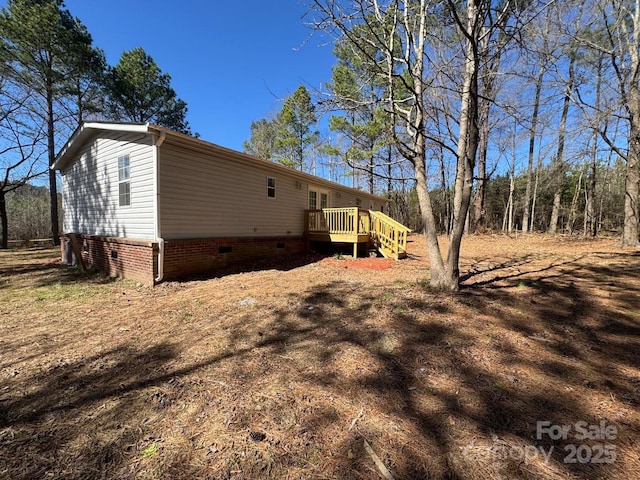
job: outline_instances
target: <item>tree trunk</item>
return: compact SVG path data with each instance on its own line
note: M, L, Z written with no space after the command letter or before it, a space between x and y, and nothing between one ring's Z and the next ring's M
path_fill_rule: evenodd
M507 229L509 233L513 232L514 205L515 181L513 173L510 177L510 187L509 200L508 221L508 225Z
M368 166L367 168L369 193L374 195L374 158L372 154L369 160Z
M530 231L529 225L531 220L530 209L532 193L533 173L533 168L535 149L535 141L537 133L537 125L539 113L539 107L545 68L541 63L536 83L536 88L529 143L528 164L526 180L526 185L524 201L524 210L522 222L522 230L524 234Z
M507 228L508 214L510 206L510 200L508 197L504 210L502 224L502 232L505 233L507 232Z
M567 225L567 232L569 235L573 234L573 229L577 213L578 202L582 188L582 181L584 174L584 170L581 170L580 173L577 185L576 185L573 196L569 213Z
M440 176L442 196L441 200L443 205L443 215L441 218L441 223L445 230L448 235L451 230L451 224L452 222L450 204L450 198L449 191L446 179L446 171L445 167L444 154L441 149L439 162L440 170Z
M0 225L2 229L2 235L0 241L0 248L4 249L8 249L8 222L6 204L6 194L4 190L0 190Z
M80 78L76 79L77 99L77 118L78 126L82 125L84 118L84 102L82 96L82 88Z
M369 154L367 169L368 179L369 194L374 194L375 184L375 178L374 174L375 166L375 141L370 139L367 134ZM370 108L368 112L369 114L369 121L373 123L375 114L373 108ZM372 91L369 98L371 102L374 95Z
M51 229L52 241L54 245L60 245L59 218L58 205L57 184L56 171L49 169L50 212L51 220ZM53 87L50 82L47 86L47 129L48 151L48 162L49 166L53 165L55 158L55 139L54 122L53 99Z
M552 234L556 234L559 215L561 203L561 198L562 190L560 187L556 187L554 191L550 221L547 233ZM558 165L555 172L558 177L560 177L559 171L561 171ZM556 178L556 183L562 183L560 179Z
M483 61L482 88L482 94L478 104L479 132L477 163L477 180L472 212L467 221L467 232L475 233L478 227L483 225L484 221L484 210L487 176L486 171L486 167L489 137L489 119L491 103L495 96L494 88L495 84L495 77L500 61L500 51L496 53L493 61L489 61L489 44L490 34L485 27L481 44L482 57Z
M640 173L639 169L640 149L640 58L638 47L640 40L637 35L640 34L640 12L636 11L634 17L634 31L636 35L633 42L634 48L630 48L630 54L633 73L628 87L629 91L629 98L627 109L629 116L630 131L629 146L626 164L624 216L624 224L621 244L624 246L635 246L639 245L638 236L638 224L640 217L638 212L640 189ZM640 8L640 0L636 0L636 9Z
M515 187L514 174L513 164L510 169L509 176L510 181L509 188L509 194L508 199L503 218L502 228L503 232L511 233L513 224L513 216L514 194Z
M584 232L584 236L590 235L594 237L597 235L597 222L595 216L595 205L594 205L596 186L597 154L597 140L598 136L597 132L594 132L590 159L588 179L585 183L585 209Z
M424 233L428 249L428 253L430 262L430 285L437 287L441 287L445 285L446 274L444 262L440 251L432 207L427 185L425 163L424 158L414 160L414 165L416 184L416 190L420 207L421 218L424 228Z
M390 194L392 190L393 187L392 182L392 152L390 144L387 148L387 190Z
M475 233L480 226L483 226L485 210L484 209L487 177L486 172L486 165L488 148L489 134L488 116L489 114L489 101L486 99L482 101L482 120L479 135L478 160L477 178L476 191L473 206L473 216L470 228L471 233Z
M630 146L626 164L625 187L624 218L624 224L622 238L622 246L638 246L638 224L639 220L638 209L638 200L640 192L640 174L638 168L638 161L640 157L640 124L636 123L640 119L636 118L631 126L630 139ZM639 101L637 95L635 101Z
M539 174L541 167L541 158L539 155L537 165L535 171L535 179L533 189L532 199L531 206L531 219L530 228L529 232L533 232L535 224L535 212L536 208L537 198L539 179Z
M585 220L584 235L596 236L598 227L595 212L595 207L594 203L595 199L596 183L597 158L598 130L599 126L596 125L593 132L592 145L590 159L590 168L588 181L585 182ZM598 60L595 106L596 110L600 111L603 61L604 55L601 53ZM598 118L594 121L598 122Z
M447 276L442 285L456 291L459 287L459 262L461 242L467 215L470 206L473 183L473 176L478 146L478 65L477 50L474 44L479 13L477 3L471 0L467 5L467 32L465 58L465 69L461 103L459 132L457 156L457 167L454 194L453 227L450 235L449 248L447 258Z
M566 126L569 108L574 82L574 75L575 55L572 54L569 65L569 76L565 94L558 136L558 147L555 160L555 170L554 174L556 183L554 191L553 204L550 221L548 229L549 234L556 234L560 208L562 191L564 186L564 151L566 131Z
M611 185L609 181L609 176L611 172L611 162L614 154L614 150L610 150L608 155L606 167L604 169L604 173L601 184L601 189L597 220L596 221L598 229L601 229L603 225L604 207L605 198L610 194ZM609 188L607 192L605 192L605 188Z

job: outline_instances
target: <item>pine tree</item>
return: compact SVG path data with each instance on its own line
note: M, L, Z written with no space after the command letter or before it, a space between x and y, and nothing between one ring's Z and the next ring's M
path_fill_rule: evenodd
M251 138L243 143L244 152L264 159L270 160L274 157L276 134L277 128L275 120L261 119L251 123Z
M56 132L70 119L71 127L75 127L76 113L69 110L70 99L79 81L92 71L102 53L92 47L92 39L86 28L64 8L62 0L9 0L7 7L0 12L0 59L6 73L15 83L35 97L40 106L35 112L39 117L36 121L41 121L46 132L48 165L52 165L55 158ZM51 230L53 242L59 244L59 227L56 174L49 170L49 188L51 199Z
M315 107L312 103L309 92L302 84L291 96L286 99L276 119L275 158L281 164L300 170L311 169L306 163L308 150L310 146L314 145L319 136L319 132L315 129L317 121Z
M146 53L142 47L137 47L130 51L125 51L120 58L119 63L108 72L107 79L108 106L111 116L118 121L127 121L144 123L149 122L181 132L191 134L186 118L187 104L177 96L175 91L171 86L171 76L167 73L163 73L152 57Z

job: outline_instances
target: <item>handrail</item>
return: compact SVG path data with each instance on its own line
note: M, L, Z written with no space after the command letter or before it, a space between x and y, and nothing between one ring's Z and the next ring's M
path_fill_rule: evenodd
M380 243L381 251L388 250L393 257L397 258L401 253L406 254L407 248L407 237L410 229L389 217L382 212L370 211L369 213L372 219L372 232L378 242Z
M305 210L305 228L307 233L353 234L367 235L370 231L370 222L368 212L357 207L343 207L339 208L330 208L311 210Z
M382 219L387 223L391 224L394 228L407 231L409 234L412 230L407 227L394 219L381 212L377 211L370 210L369 213L372 217L376 217Z

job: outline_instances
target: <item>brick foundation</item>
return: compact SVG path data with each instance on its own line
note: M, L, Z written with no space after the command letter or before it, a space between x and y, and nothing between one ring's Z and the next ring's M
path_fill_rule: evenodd
M127 278L149 284L153 284L156 268L158 247L156 243L149 241L110 237L103 237L87 235L78 235L80 249L85 263L89 267L95 268L104 272L112 277ZM61 237L61 250L63 263L74 265L79 264L72 249L70 239L66 235Z
M260 238L225 238L169 241L165 241L164 279L170 280L193 274L212 271L229 266L245 264L256 260L304 253L306 249L306 242L304 237L262 237Z
M268 259L303 253L306 248L305 237L262 237L260 238L226 238L179 240L165 241L164 250L164 265L163 280L172 280L191 275L206 272L211 272L224 267L243 264L260 259ZM158 243L154 242L120 238L78 235L80 247L85 264L89 267L97 268L111 276L136 280L148 284L153 284L157 274ZM78 264L72 249L70 240L65 234L61 239L61 251L64 264Z

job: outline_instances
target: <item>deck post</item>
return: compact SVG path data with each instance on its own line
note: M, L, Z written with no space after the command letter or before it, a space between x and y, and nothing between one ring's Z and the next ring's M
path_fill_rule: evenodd
M353 258L356 259L357 259L358 248L358 244L359 243L355 242L353 248Z

